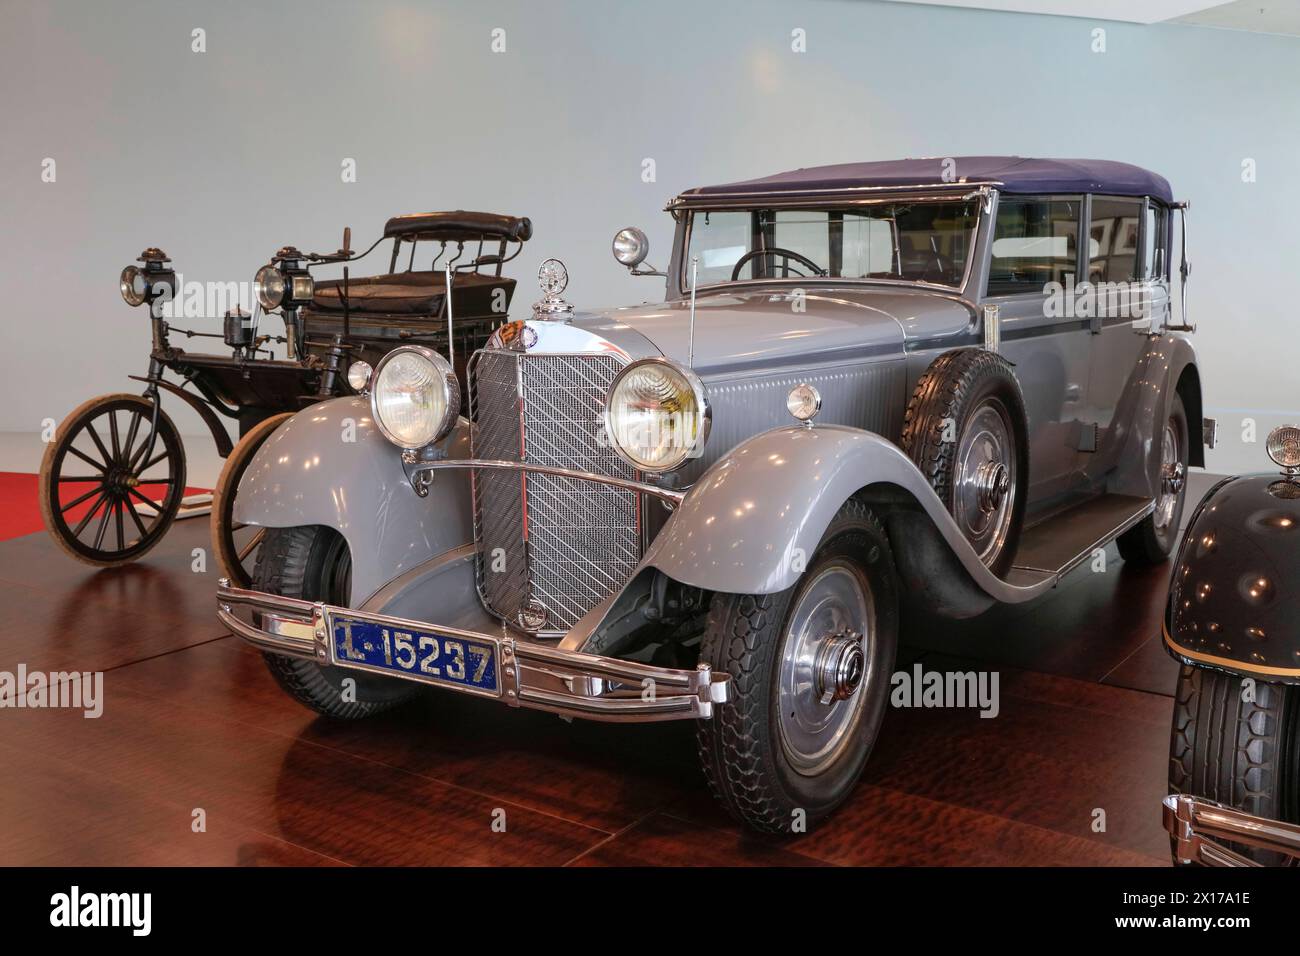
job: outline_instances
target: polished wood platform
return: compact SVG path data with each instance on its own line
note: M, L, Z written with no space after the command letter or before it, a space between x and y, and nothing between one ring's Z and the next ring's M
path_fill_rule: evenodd
M1002 712L984 720L973 710L891 709L864 779L843 811L813 834L761 839L739 829L713 805L695 763L692 729L685 725L614 726L574 722L449 694L432 694L417 706L367 722L342 724L318 718L281 694L255 653L224 633L212 610L216 575L210 552L204 572L193 571L193 549L208 547L206 521L185 521L140 565L100 572L72 563L41 533L0 543L0 589L7 618L0 670L104 670L106 702L99 720L68 710L1 709L0 864L320 864L528 865L763 864L1164 865L1169 859L1160 817L1174 668L1157 639L1169 569L1127 569L1111 545L1103 574L1084 563L1042 600L993 611L970 623L914 626L899 667L998 671ZM1096 810L1105 811L1106 832L1093 832ZM191 829L198 809L206 816L206 833ZM1197 474L1193 494L1210 484Z

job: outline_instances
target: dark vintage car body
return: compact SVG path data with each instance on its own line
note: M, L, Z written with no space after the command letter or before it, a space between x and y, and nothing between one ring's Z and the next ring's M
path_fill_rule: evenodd
M464 358L486 343L493 327L506 317L515 284L501 269L531 235L531 221L522 217L458 210L392 217L373 246L359 254L350 248L350 229L345 230L343 248L332 253L305 253L290 245L280 249L254 282L255 312L231 301L220 332L181 328L177 274L162 249L149 248L122 273L123 299L132 306L147 305L152 338L147 373L130 377L145 384L143 396L105 396L89 401L65 420L43 463L40 496L47 529L72 557L102 567L136 560L160 540L176 516L213 513L218 556L227 573L246 583L259 532L249 532L250 543L236 544L228 516L221 515L223 492L184 497L184 445L162 407L164 395L185 402L201 417L226 465L219 484L238 483L248 445L236 446L224 422L234 422L240 442L254 431L257 439L279 419L322 400L357 393L347 382L351 368L367 369L399 345L416 340ZM391 242L388 274L354 275L367 253ZM269 274L293 291L275 303L264 301L259 279ZM98 437L102 431L117 442L119 429L133 451L120 459ZM198 351L187 347L194 337L224 340L225 350ZM343 276L314 283L313 269L342 265ZM85 460L96 463L96 481L76 481L67 475L86 470ZM88 499L93 502L89 520L82 520L77 509ZM149 499L140 488L167 488L160 499ZM267 312L279 313L283 327L268 328Z
M1295 697L1300 680L1300 480L1294 472L1227 477L1216 484L1198 505L1187 528L1175 563L1163 628L1164 643L1169 653L1187 668L1181 675L1171 740L1171 764L1177 769L1183 752L1223 749L1238 763L1229 774L1171 774L1171 794L1164 802L1165 825L1174 838L1174 855L1180 862L1235 866L1300 860L1300 818L1296 814L1297 765L1294 756ZM1197 729L1206 719L1205 709L1183 699L1189 687L1201 688L1195 670L1211 673L1228 688L1225 696L1216 698L1227 736L1217 745L1211 729ZM1274 809L1269 817L1256 810L1266 798Z

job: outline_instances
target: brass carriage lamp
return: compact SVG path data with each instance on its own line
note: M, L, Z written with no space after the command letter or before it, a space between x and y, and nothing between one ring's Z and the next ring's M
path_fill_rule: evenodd
M176 279L167 254L157 247L151 247L144 250L137 259L143 266L129 265L123 269L120 275L120 292L125 302L133 307L149 303L172 301L176 292Z
M294 310L311 303L314 292L314 280L303 263L306 256L295 247L287 246L282 248L272 257L272 261L256 273L254 284L256 296L263 309L269 311L279 308Z

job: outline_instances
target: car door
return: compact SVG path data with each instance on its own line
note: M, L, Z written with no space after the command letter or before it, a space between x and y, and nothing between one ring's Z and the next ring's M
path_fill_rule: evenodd
M1001 333L1001 352L1013 363L1023 391L1030 430L1030 479L1027 517L1031 520L1069 501L1084 488L1080 448L1089 382L1091 348L1089 320L1074 316L1067 293L1080 268L1079 238L1084 206L1083 196L1026 196L1002 194L997 199L982 305L997 307Z
M1116 465L1126 431L1124 419L1136 409L1141 382L1141 363L1149 344L1148 333L1165 325L1170 305L1166 240L1168 212L1164 206L1144 198L1091 196L1088 205L1088 279L1092 304L1092 357L1085 418L1096 426L1095 451L1087 456L1085 470L1091 483L1098 486Z

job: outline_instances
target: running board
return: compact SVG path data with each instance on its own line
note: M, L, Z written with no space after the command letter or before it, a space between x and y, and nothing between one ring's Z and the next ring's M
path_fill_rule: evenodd
M1115 494L1106 494L1066 510L1023 532L1012 570L1007 577L1008 583L1025 586L1050 577L1060 578L1077 566L1090 558L1095 551L1137 524L1153 511L1154 503L1148 498Z

